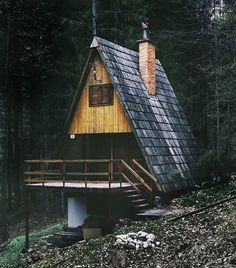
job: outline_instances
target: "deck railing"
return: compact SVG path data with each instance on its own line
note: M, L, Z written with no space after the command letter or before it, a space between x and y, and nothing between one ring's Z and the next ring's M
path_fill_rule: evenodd
M132 187L134 190L139 191L143 188L149 194L153 193L153 189L157 182L156 178L137 160L133 159L79 159L75 160L25 160L24 182L29 185L36 184L44 186L53 183L57 183L64 188L67 184L80 183L84 183L84 188L88 188L88 183L101 183L108 184L108 187L111 188L112 183L119 183L120 187L125 183Z
M92 182L109 183L109 188L115 177L121 175L119 171L114 171L114 164L121 161L118 159L80 159L78 160L25 160L25 170L24 175L25 177L24 182L27 184L40 184L45 185L45 183L55 182L62 183L63 187L65 187L65 183L79 183L84 182L86 189L88 182Z

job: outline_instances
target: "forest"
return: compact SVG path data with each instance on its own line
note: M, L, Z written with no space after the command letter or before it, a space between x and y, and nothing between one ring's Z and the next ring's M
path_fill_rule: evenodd
M85 62L93 35L93 18L91 1L81 0L56 1L40 0L0 0L0 212L1 218L10 211L19 211L22 207L24 195L23 180L24 159L53 159L64 123ZM158 45L157 57L162 63L182 106L201 149L200 168L205 177L227 178L236 171L236 68L236 0L155 0L97 0L96 25L98 36L132 49L137 50L137 41L141 35L140 22L143 16L149 18L150 22L151 39Z

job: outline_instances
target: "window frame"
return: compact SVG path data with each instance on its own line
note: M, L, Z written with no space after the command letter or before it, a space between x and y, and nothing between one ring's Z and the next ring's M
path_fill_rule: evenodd
M107 106L111 106L113 105L114 97L114 88L112 84L110 83L108 84L102 84L90 85L89 88L89 107L94 107ZM93 92L93 90L96 90L97 88L100 92L100 102L94 103L93 104L94 100L92 100ZM109 95L108 93L109 101L105 103L102 102L102 98L105 96L102 96L101 92L104 88L109 90Z

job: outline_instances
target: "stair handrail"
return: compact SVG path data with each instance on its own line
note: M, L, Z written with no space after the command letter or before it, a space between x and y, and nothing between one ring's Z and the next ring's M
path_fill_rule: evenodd
M132 159L132 162L144 173L153 181L155 182L159 190L161 190L161 187L156 177L155 177L147 170L136 160L134 159Z
M121 174L122 178L124 178L126 182L128 182L135 191L140 192L140 189L126 176L122 171Z
M143 180L139 174L135 171L123 160L121 160L122 165L131 172L134 177L150 192L152 192L152 188Z

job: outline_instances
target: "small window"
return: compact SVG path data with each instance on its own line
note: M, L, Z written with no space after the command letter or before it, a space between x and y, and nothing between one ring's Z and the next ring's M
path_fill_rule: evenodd
M113 105L113 88L112 84L100 84L98 85L93 85L89 86L89 106L91 107L102 106Z

